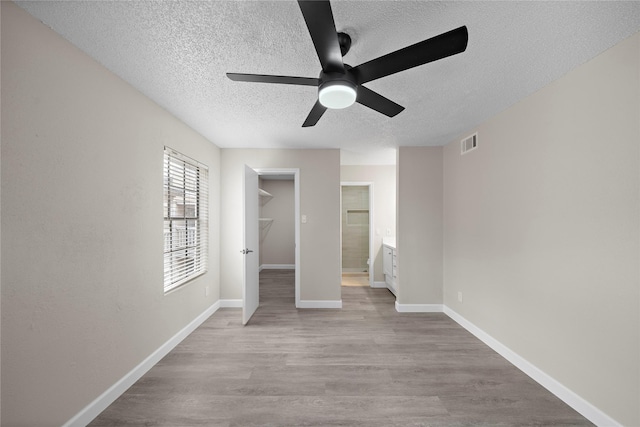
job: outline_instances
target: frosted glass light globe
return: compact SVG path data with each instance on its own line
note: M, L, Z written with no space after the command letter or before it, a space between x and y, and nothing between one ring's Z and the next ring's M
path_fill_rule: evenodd
M342 109L351 106L356 100L357 94L355 88L349 85L341 82L322 86L319 91L319 102L325 107L331 109Z

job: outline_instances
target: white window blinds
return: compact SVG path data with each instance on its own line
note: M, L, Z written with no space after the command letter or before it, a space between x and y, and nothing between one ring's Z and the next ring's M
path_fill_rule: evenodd
M165 293L183 284L196 276L203 274L207 271L208 245L208 167L165 146L164 153L164 288Z

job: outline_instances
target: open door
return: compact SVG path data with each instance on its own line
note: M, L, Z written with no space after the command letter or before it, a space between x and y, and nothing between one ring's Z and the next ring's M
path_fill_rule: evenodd
M243 307L243 325L247 324L259 305L259 207L258 184L258 173L251 168L245 165L244 182L244 247L242 251L244 259Z

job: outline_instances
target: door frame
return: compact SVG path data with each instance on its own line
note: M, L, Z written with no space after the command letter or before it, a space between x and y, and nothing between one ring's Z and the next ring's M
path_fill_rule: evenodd
M300 168L252 168L258 173L258 177L272 175L282 175L293 176L294 184L294 210L295 242L295 307L300 308L300 278L301 274L300 267L300 188Z
M345 181L340 183L340 214L342 218L342 192L342 188L352 186L368 187L369 197L369 264L368 268L369 278L369 286L374 288L374 265L375 267L374 251L374 182L365 182ZM340 225L340 264L341 278L342 276L342 220L341 218Z

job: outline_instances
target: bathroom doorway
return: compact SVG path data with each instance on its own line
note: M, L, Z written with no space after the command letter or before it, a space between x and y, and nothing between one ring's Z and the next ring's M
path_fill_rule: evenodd
M341 250L342 286L373 286L373 263L372 248L373 200L372 182L342 182L341 187Z

